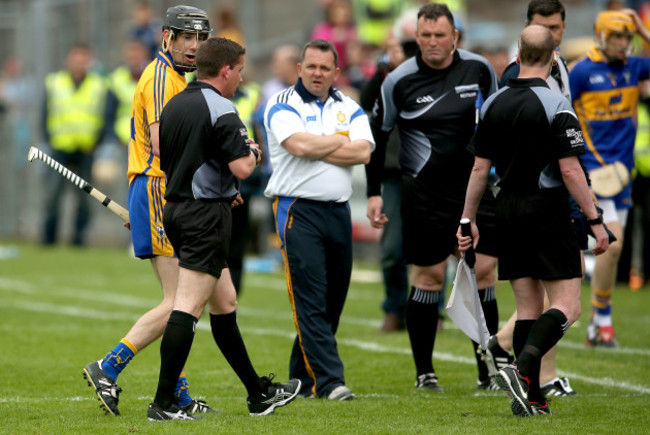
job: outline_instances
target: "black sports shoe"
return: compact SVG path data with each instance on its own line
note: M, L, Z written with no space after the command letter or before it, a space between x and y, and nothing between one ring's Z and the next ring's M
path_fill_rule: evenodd
M511 408L514 414L518 416L529 416L533 415L533 410L528 398L529 383L527 379L520 374L515 364L512 364L505 367L498 372L495 379L501 389L510 393L512 401L511 404Z
M500 390L500 388L496 382L493 377L489 377L488 379L484 380L477 379L477 389L480 390L492 391L496 391Z
M118 409L119 395L122 389L117 386L115 381L102 370L101 366L103 359L89 363L83 370L83 375L90 387L94 388L95 392L100 403L100 408L104 409L105 413L117 416L121 415Z
M566 377L561 377L551 383L545 385L541 387L541 392L545 397L551 396L560 397L578 395L570 386L569 381Z
M529 402L531 413L530 415L526 414L514 399L511 403L511 407L512 411L515 416L524 417L539 415L554 415L549 406L549 401L545 400L543 404L538 402Z
M219 413L224 411L211 408L205 401L201 400L195 400L193 399L190 403L184 406L180 407L183 410L191 414L206 413Z
M536 402L530 402L531 408L534 416L535 415L553 415L553 413L550 409L549 406L549 402L550 401L546 400L543 404Z
M492 377L496 376L497 372L508 365L514 363L514 358L511 353L505 350L499 345L497 337L494 335L490 337L485 354L485 360L489 374Z
M276 408L284 406L294 400L300 391L301 383L300 379L291 379L284 384L271 382L276 375L270 373L269 377L264 376L261 379L264 385L264 393L259 397L249 397L247 400L250 416L260 416L272 414Z
M167 409L163 411L162 407L154 402L149 404L147 412L147 417L149 421L157 421L180 420L194 420L202 418L202 416L195 416L185 411L175 404L173 404Z
M415 385L416 388L438 392L444 392L444 390L438 383L438 379L434 372L425 374L418 376Z

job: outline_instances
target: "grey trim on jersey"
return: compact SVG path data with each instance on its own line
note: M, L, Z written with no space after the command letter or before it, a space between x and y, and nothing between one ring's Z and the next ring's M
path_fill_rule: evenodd
M408 59L401 64L390 74L385 79L381 88L381 95L383 106L382 131L390 131L395 124L398 113L393 98L386 98L386 95L392 95L396 84L400 80L405 76L416 73L419 70L415 56Z
M482 56L464 49L457 49L459 55L462 60L474 60L479 61L485 65L486 65L491 74L492 82L490 94L493 94L498 88L498 83L496 75L493 68L489 62L486 58Z
M409 147L400 147L399 152L399 161L408 162L415 166L412 168L405 164L402 168L404 174L413 177L417 177L417 176L429 160L431 153L431 144L427 136L422 132L418 130L404 129L400 131L400 135L404 137L408 137L408 141L413 145Z
M573 111L569 102L562 94L545 87L530 87L530 90L536 95L545 109L547 118L550 126L556 116L561 113L568 114L577 119L577 117ZM541 171L538 183L539 189L554 188L564 186L564 182L557 162L553 162L546 167Z
M212 90L203 88L201 91L205 99L209 109L210 113L211 121L213 126L215 125L219 117L227 113L235 112L237 115L237 111L234 105L231 101L226 99Z
M214 167L213 163L209 161L200 166L193 176L192 185L192 191L195 199L200 199L211 198L215 191L220 193L224 197L231 197L236 195L238 191L236 183L231 186L222 186L223 179L220 175L219 169ZM213 126L217 123L218 119L222 116L229 113L233 113L237 114L234 104L217 93L210 89L201 89L210 113L211 122ZM206 189L207 185L211 188Z
M574 118L578 119L567 99L562 97L562 95L555 92L548 88L539 86L529 88L535 93L542 104L546 112L547 118L550 124L552 123L554 118L560 113L570 113Z
M494 93L485 101L480 110L480 119L483 119L487 111L492 104L496 97L507 90L511 88L507 86L505 86L500 89Z

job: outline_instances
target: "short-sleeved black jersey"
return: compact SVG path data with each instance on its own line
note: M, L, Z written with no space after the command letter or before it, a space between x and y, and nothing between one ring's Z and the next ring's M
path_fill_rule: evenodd
M528 79L510 79L505 87L487 100L483 106L477 131L468 149L477 156L492 160L499 178L498 185L503 193L534 193L549 189L561 188L566 190L559 168L559 159L584 153L584 140L578 120L568 100L558 93L551 91L547 83L538 77Z
M234 197L238 190L238 181L230 171L228 163L250 154L247 130L240 119L233 103L221 95L218 90L205 82L197 81L189 84L187 88L172 98L163 109L160 124L160 154L161 168L166 174L166 187L165 200L170 201L181 201L191 199L227 200Z
M449 67L440 70L431 68L423 62L420 53L403 63L386 77L382 85L381 97L373 110L372 119L373 132L377 141L377 149L373 154L368 173L368 194L378 194L383 166L383 150L385 146L385 134L397 124L400 135L400 164L404 174L414 178L442 196L462 202L473 162L473 157L466 148L475 129L478 110L487 97L496 91L496 77L492 68L484 58L464 50L457 50Z

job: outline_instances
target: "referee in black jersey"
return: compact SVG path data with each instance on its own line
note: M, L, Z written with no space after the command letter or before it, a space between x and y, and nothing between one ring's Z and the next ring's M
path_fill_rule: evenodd
M582 274L579 244L570 219L569 194L573 197L588 218L597 242L593 254L600 255L608 249L608 237L588 188L587 181L577 157L586 150L579 122L567 98L551 90L546 82L552 65L555 45L549 30L539 25L530 25L520 34L518 60L521 66L518 78L509 80L506 86L486 101L481 111L479 124L469 148L476 158L468 186L463 216L471 220L474 243L479 242L479 231L475 223L478 204L485 189L491 166L495 164L499 190L496 201L499 279L510 280L516 297L517 311L513 342L517 357L515 364L506 366L496 376L498 385L512 394L511 409L515 415L526 416L551 413L546 399L540 391L539 376L541 358L559 339L580 314L580 286ZM463 237L459 229L457 235L461 251L471 245L471 237ZM542 313L544 304L544 290L548 295L551 308Z
M371 118L376 147L366 171L368 190L367 215L373 227L382 228L391 217L384 214L381 190L388 134L394 127L398 127L400 140L399 161L402 172L402 195L401 210L404 254L406 262L411 265L411 292L407 301L406 322L416 369L416 388L439 392L443 391L433 366L432 357L439 315L438 306L445 303L440 296L445 277L447 257L457 254L457 241L454 235L461 216L467 183L474 158L466 149L475 129L477 110L489 95L496 91L496 75L485 58L456 47L458 35L451 12L444 3L428 3L418 11L416 39L419 49L416 55L405 61L385 77ZM494 289L496 277L496 241L490 238L487 226L493 225L493 216L486 212L479 221L485 235L477 249L476 273L480 299L490 333L495 334L498 328L498 313ZM478 388L490 388L490 383L487 367L477 353L477 363L479 371ZM491 195L487 195L481 211L490 210Z
M196 54L197 80L170 100L162 112L160 124L160 163L166 177L166 203L163 213L164 228L179 260L179 279L174 306L161 341L161 369L156 395L148 410L148 420L194 419L174 403L174 390L180 373L185 364L191 348L196 325L205 307L209 302L211 331L218 346L247 389L250 415L264 415L272 413L276 407L283 406L295 398L300 388L300 381L295 379L283 384L271 382L272 377L259 377L253 368L236 322L236 294L226 263L231 233L231 204L237 200L239 180L247 178L261 160L259 146L251 141L233 103L227 99L232 97L241 81L245 50L239 44L224 38L211 38L202 44Z

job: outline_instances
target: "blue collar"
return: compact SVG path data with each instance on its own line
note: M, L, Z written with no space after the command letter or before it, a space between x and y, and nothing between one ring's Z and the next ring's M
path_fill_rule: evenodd
M307 103L321 100L317 97L308 92L308 91L304 86L300 77L297 82L294 86L294 88L303 101ZM341 97L337 94L337 89L331 86L327 95L337 101L342 101Z
M179 74L184 76L185 72L177 68L173 60L171 53L168 52L166 53L161 50L163 49L159 49L156 58L160 60L165 63L172 68Z

